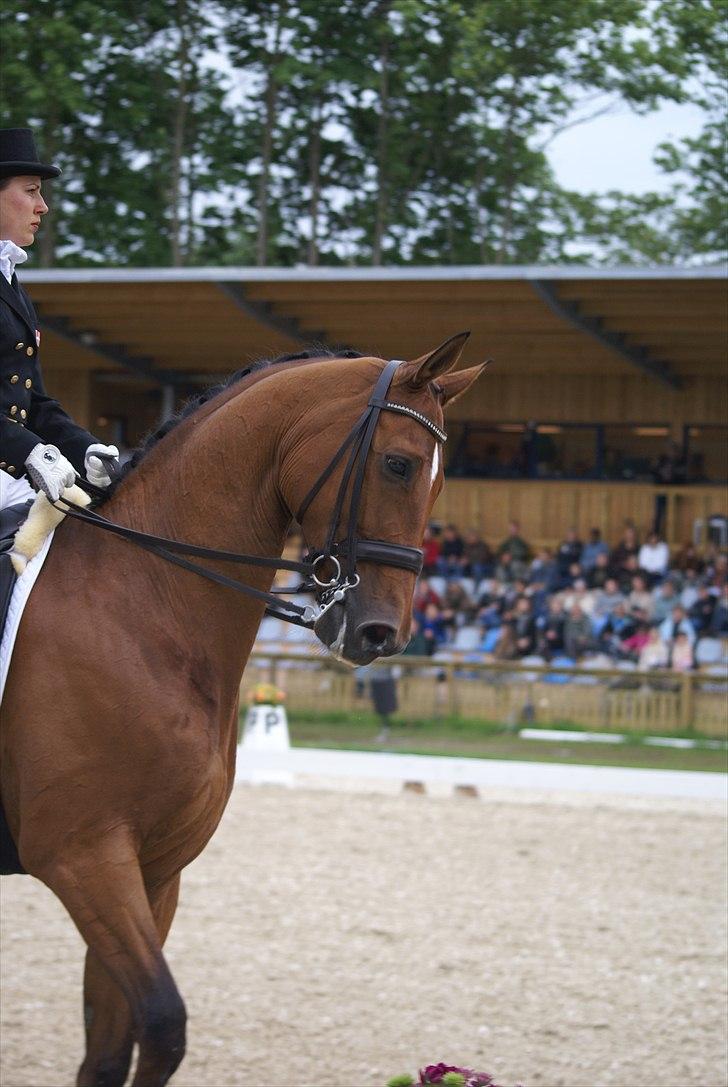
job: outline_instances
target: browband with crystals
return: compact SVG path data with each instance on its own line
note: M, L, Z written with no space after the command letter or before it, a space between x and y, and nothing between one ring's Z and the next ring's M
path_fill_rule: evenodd
M384 409L393 411L410 416L428 429L435 437L439 442L444 443L447 439L447 434L428 418L423 414L408 406L389 401L384 401L379 406Z

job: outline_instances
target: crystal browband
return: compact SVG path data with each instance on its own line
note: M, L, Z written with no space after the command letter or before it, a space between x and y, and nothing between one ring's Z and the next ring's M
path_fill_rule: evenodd
M447 439L447 434L423 414L408 406L389 401L386 401L380 405L384 409L391 410L411 417L427 428L435 437L439 442L444 443Z

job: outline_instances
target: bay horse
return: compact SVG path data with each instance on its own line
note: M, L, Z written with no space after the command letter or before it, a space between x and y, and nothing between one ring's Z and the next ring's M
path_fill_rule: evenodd
M74 519L62 523L22 618L0 716L0 789L7 820L23 869L45 883L61 900L87 945L84 980L85 1056L76 1077L79 1087L124 1085L135 1045L138 1050L134 1087L166 1085L184 1056L186 1012L162 951L175 912L181 872L205 847L221 818L234 781L239 685L265 606L264 598L247 598ZM296 510L306 542L329 566L316 581L321 596L313 620L319 640L352 665L396 653L407 643L417 567L412 562L443 478L440 448L443 406L470 387L483 366L452 372L468 334L464 332L419 359L397 364L373 357L298 357L260 366L198 405L149 448L102 506L105 519L140 531L223 550L241 546L252 556L280 556ZM244 580L262 595L271 587L274 570L250 565ZM337 521L348 535L338 552L330 546ZM347 567L346 580L331 574L331 565ZM392 387L381 389L385 369Z

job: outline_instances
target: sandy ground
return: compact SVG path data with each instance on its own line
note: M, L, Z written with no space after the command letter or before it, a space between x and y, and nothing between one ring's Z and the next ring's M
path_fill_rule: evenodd
M179 1087L379 1087L391 1076L429 1062L465 1063L496 1075L499 1083L579 1087L722 1087L726 1082L725 820L717 803L531 797L528 802L493 793L482 799L239 786L213 843L184 875L181 902L168 946L168 958L190 1013L188 1056L172 1082ZM58 1087L72 1083L81 1055L81 941L62 909L43 886L26 876L2 879L0 1084L4 1087Z

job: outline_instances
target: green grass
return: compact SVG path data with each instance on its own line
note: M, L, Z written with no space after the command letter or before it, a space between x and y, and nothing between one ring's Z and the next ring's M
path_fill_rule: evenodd
M290 711L289 724L292 745L300 747L314 747L366 751L390 751L399 753L530 761L537 762L725 772L728 768L728 751L699 746L691 750L646 746L640 736L633 736L624 744L587 743L583 742L524 740L501 724L453 718L406 721L395 715L391 733L386 743L378 743L379 719L368 711L357 712L317 713L313 711ZM581 731L572 725L554 725L550 727Z

